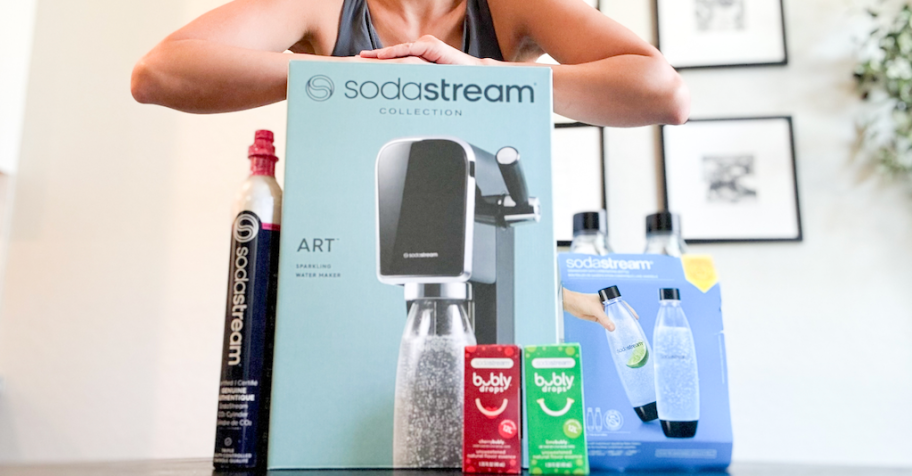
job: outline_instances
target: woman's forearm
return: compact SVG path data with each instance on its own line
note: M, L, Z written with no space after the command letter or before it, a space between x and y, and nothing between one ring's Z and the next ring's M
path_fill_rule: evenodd
M661 57L634 55L620 55L605 59L577 65L553 65L554 110L559 114L584 122L598 125L620 127L632 127L653 124L683 124L689 116L690 99L688 90L678 74Z
M253 50L196 39L165 40L138 62L133 71L131 83L132 94L138 102L162 105L186 112L199 113L215 113L242 110L274 103L285 99L286 95L288 62L293 59L311 59L330 60L334 58Z
M336 58L303 54L292 54L255 50L221 44L199 39L164 40L138 62L133 72L131 86L133 96L138 102L157 104L191 113L219 113L253 108L284 100L286 96L288 61L293 60L362 60L358 58ZM659 123L680 124L686 121L689 114L689 93L679 75L659 57L639 55L620 55L605 59L576 65L552 65L554 90L554 111L560 114L584 122L605 126L628 127ZM483 59L486 64L502 63Z

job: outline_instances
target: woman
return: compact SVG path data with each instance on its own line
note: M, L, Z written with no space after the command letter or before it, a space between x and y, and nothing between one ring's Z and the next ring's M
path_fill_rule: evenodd
M159 104L186 112L203 113L227 112L261 106L285 99L289 60L376 61L473 65L530 64L545 52L561 64L537 66L553 68L554 112L583 122L608 126L636 126L659 123L682 124L689 114L689 94L679 75L670 67L658 51L625 28L579 0L235 0L205 14L167 37L137 63L132 76L132 93L138 102Z

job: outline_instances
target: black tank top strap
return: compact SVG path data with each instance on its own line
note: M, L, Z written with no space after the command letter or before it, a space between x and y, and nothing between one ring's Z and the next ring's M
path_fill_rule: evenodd
M366 0L343 0L343 4L337 39L331 56L356 56L363 50L369 50L383 47L372 24ZM504 59L498 42L487 0L467 0L466 11L463 30L463 52L478 58L489 58L501 61Z
M466 12L463 37L463 52L478 58L488 58L500 61L504 60L497 38L492 17L489 9L487 0L467 0Z
M365 0L344 0L340 20L337 39L331 56L343 57L356 56L363 50L371 50L383 47L371 23L369 10Z

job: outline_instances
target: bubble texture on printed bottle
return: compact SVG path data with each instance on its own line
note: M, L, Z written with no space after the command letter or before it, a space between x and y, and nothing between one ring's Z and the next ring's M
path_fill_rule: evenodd
M462 431L464 388L464 347L477 344L469 323L464 301L434 300L416 300L411 305L406 328L401 341L397 370L394 415L393 460L394 468L462 468Z

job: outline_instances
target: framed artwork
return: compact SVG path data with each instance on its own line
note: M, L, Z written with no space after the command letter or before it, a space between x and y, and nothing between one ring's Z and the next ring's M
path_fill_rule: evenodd
M678 69L738 66L787 65L787 53L782 0L655 0L657 31L659 48L672 66Z
M593 211L606 208L606 199L604 153L604 128L576 122L572 123L556 123L553 138L552 150L554 235L558 246L569 246L573 236L573 215L578 212Z
M681 126L662 126L661 132L665 198L666 209L682 216L682 237L689 243L784 241L802 241L802 234L797 183L792 123L791 116L692 120Z

